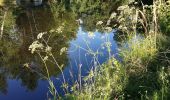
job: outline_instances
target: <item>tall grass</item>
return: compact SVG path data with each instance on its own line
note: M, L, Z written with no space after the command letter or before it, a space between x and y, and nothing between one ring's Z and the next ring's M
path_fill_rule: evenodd
M72 91L70 94L68 91L68 86L66 82L63 83L65 93L65 97L62 99L83 100L106 100L113 99L117 100L118 99L122 100L127 99L142 99L151 100L149 99L158 100L163 100L168 99L169 87L170 87L169 82L169 75L168 66L164 67L160 64L164 64L158 60L159 58L160 50L162 45L160 45L165 39L166 36L160 32L160 15L158 14L164 13L159 9L162 9L162 4L166 5L165 1L155 0L152 6L143 5L142 9L137 7L125 5L118 8L118 14L112 14L109 19L110 21L118 19L118 24L116 25L117 29L124 33L126 33L127 37L126 41L122 43L119 51L119 53L123 60L119 61L113 57L110 53L111 50L109 45L107 45L107 50L109 53L109 60L104 63L100 65L93 65L97 67L90 70L89 75L82 80L79 80L84 82L78 82L73 85L71 89ZM56 89L48 74L49 74L45 59L45 57L40 56L40 52L45 52L48 57L52 57L53 60L60 70L63 76L63 80L65 80L61 67L57 62L54 57L48 44L43 38L42 32L38 37L42 40L45 45L39 42L34 43L30 48L33 52L37 52L46 66L47 70L47 78L49 81L49 89L50 93L54 96L53 100L54 99L60 98ZM103 22L99 21L101 22L97 24L103 24ZM106 26L108 28L103 28L105 29L109 28L106 24ZM139 33L142 37L138 35Z
M167 72L164 69L164 67L151 65L155 59L159 59L157 55L159 54L159 49L162 47L158 47L164 39L159 31L159 8L163 1L155 1L151 7L143 5L142 11L140 8L136 8L127 6L122 6L117 9L121 12L117 14L118 16L111 18L115 18L119 19L118 29L127 34L128 36L125 42L120 49L120 54L123 60L120 64L114 57L111 57L110 60L105 63L100 67L99 67L98 71L94 71L91 73L96 73L93 77L94 82L91 82L91 84L85 85L82 92L77 92L80 94L71 94L77 96L76 98L80 100L82 99L86 99L90 100L95 99L105 100L112 99L123 99L127 98L136 99L153 99L157 100L162 99L166 99L169 85L166 83L169 83L167 76ZM140 32L138 27L142 28L144 35L141 37L137 37ZM150 68L151 67L155 69L158 68L155 72L151 71ZM155 84L155 86L152 85Z

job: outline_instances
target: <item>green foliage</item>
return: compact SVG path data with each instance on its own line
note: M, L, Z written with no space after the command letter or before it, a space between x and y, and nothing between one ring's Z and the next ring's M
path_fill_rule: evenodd
M130 72L139 73L143 70L146 70L146 64L149 63L150 60L154 59L157 52L158 51L156 47L154 46L156 45L155 41L155 37L151 36L149 36L142 38L135 36L133 38L129 40L124 44L122 45L124 45L120 50L120 54L122 57L124 61L124 62L128 68L128 69Z
M160 22L160 26L162 33L167 34L165 35L169 35L170 31L170 22L169 24L170 18L170 0L166 0L168 1L162 3L161 5L160 3L160 10L159 8L160 16L159 18Z
M73 94L68 95L68 97L73 97L76 99L81 100L85 99L90 100L94 99L97 100L120 99L135 99L148 100L152 99L156 100L160 100L168 99L169 87L169 82L167 68L166 70L158 64L159 60L158 59L156 63L154 62L159 53L159 50L162 49L162 43L166 43L166 36L160 34L158 30L159 25L156 19L161 17L158 15L160 14L159 9L159 3L160 2L156 1L153 6L149 7L150 10L145 10L149 8L144 6L143 11L139 9L127 6L129 5L119 7L120 14L114 18L119 18L119 29L124 32L128 34L126 41L122 45L120 49L120 53L123 61L121 63L116 60L112 58L105 63L96 70L92 70L87 77L83 86L80 90L77 91L76 88L73 90ZM143 30L145 30L145 36L140 36L136 35L139 26L137 25L141 25ZM104 24L101 21L97 24ZM153 23L155 23L153 27ZM76 98L74 97L76 94Z
M73 90L73 94L67 95L66 94L66 98L69 97L73 97L74 95L78 96L76 98L76 100L85 100L83 99L89 100L93 100L91 99L97 100L101 100L116 99L120 99L123 94L123 91L126 85L128 79L128 75L127 77L125 67L120 64L115 58L111 58L109 61L103 64L99 67L98 67L96 71L92 70L88 73L90 74L84 78L85 83L82 88L79 92L74 92L77 90Z

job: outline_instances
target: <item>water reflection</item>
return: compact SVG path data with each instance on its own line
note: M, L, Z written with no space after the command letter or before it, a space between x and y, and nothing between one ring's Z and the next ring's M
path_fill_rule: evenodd
M4 93L5 95L7 92L7 83L8 85L6 78L5 74L4 76L5 73L1 73L0 76L0 91Z
M54 17L49 8L35 8L33 9L21 9L20 13L16 16L15 20L16 24L12 25L13 26L15 26L16 32L17 33L13 32L13 35L16 34L18 40L16 41L12 38L5 36L4 37L2 41L0 41L0 76L1 83L0 91L6 94L8 91L8 79L13 79L20 80L22 85L23 86L29 90L33 90L37 87L38 83L38 80L42 78L43 75L46 75L46 71L38 55L32 55L28 49L29 45L35 40L38 33L43 32L47 32L58 27L62 22L64 17L58 16L57 21ZM67 65L68 64L68 60L67 55L66 53L62 55L59 54L62 47L68 47L69 49L69 41L75 38L76 38L76 31L78 26L75 20L75 17L70 17L65 20L64 19L64 24L67 25L67 26L65 30L62 34L53 33L55 34L50 35L49 45L56 48L53 48L53 53L56 58L60 65L61 64ZM55 65L53 63L49 63L49 69L48 67L51 76L55 76L59 74L59 72ZM31 70L27 68L26 68L22 65L26 63L29 64L32 69ZM69 15L65 16L66 17L71 16ZM73 24L71 25L67 24L69 23ZM10 30L14 28L12 27L11 28Z
M43 1L44 0L16 0L16 2L18 5L26 7L27 6L37 6L42 5Z
M0 99L8 99L15 98L27 100L33 99L27 97L31 97L36 100L40 100L46 98L46 94L48 90L48 82L42 79L43 75L46 75L46 71L41 60L39 56L35 54L31 54L28 50L29 45L37 38L37 34L43 32L47 32L44 38L48 39L50 35L50 38L47 43L53 48L52 51L58 63L64 65L63 71L66 79L69 84L72 84L72 79L73 81L77 80L79 71L78 70L78 65L82 63L82 74L83 76L87 75L89 70L93 67L93 57L83 50L76 46L80 46L83 48L88 49L87 43L91 49L95 51L97 50L102 53L98 57L99 62L102 63L107 60L108 54L107 50L104 47L106 38L109 38L112 44L112 54L117 54L117 46L116 41L113 40L114 33L106 34L96 31L95 30L94 26L98 19L94 18L98 15L88 18L84 18L85 20L84 26L79 27L75 19L78 19L76 14L72 12L59 13L55 14L56 12L52 11L49 7L37 7L33 8L17 8L17 12L12 12L11 10L12 17L9 17L9 23L6 24L7 29L6 29L3 40L0 43L0 91L7 95L0 95ZM60 88L62 79L60 72L54 64L49 61L48 64L48 68L51 77L53 77L56 84L57 89L62 93ZM61 33L53 32L53 34L50 34L49 31L56 29L64 23L64 31ZM68 48L68 52L60 55L60 50L64 47ZM94 38L90 38L87 31L92 31L93 29L94 34ZM23 66L24 64L28 64L31 69ZM73 79L70 75L70 72L73 72ZM16 39L11 37L16 36ZM16 31L9 31L13 29ZM14 23L11 26L10 23ZM56 80L57 77L60 80Z

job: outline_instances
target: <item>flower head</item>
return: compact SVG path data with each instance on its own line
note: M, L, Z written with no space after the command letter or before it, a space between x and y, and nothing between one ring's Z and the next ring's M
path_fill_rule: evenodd
M30 50L32 54L37 51L42 50L44 48L43 44L38 41L34 41L29 47L29 51Z
M102 25L103 23L103 21L98 21L96 25Z

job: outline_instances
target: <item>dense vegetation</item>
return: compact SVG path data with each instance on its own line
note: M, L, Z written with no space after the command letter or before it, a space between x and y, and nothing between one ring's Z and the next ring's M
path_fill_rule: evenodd
M169 81L170 77L169 66L169 35L169 1L164 1L158 0L160 1L155 1L150 5L134 6L136 5L124 5L118 8L118 13L112 13L108 21L117 19L119 25L115 25L122 35L126 35L126 39L121 42L120 53L121 58L122 56L122 61L119 61L114 58L114 56L110 56L108 61L96 69L91 71L88 76L84 78L84 83L82 87L76 85L72 88L73 93L69 94L66 94L66 98L73 99L78 99L82 100L86 99L90 100L95 99L102 99L100 100L109 99L139 99L168 100L170 95L170 88ZM107 45L108 52L110 52L110 45ZM103 25L103 22L97 23ZM142 38L138 37L142 34Z
M125 5L118 8L118 14L114 13L111 15L111 19L118 19L119 25L115 25L121 33L126 34L126 41L119 43L122 45L120 49L120 56L122 57L122 61L116 60L113 55L107 62L103 64L96 70L92 70L85 80L85 84L78 90L73 90L73 94L66 95L66 97L74 99L90 99L88 100L95 99L102 99L100 100L107 99L133 99L164 100L168 100L170 95L170 88L169 81L170 77L169 66L169 54L168 50L169 46L169 37L168 33L169 27L169 18L168 20L169 12L168 14L169 8L169 1L166 2L158 0L160 1L154 1L152 5L148 6L149 5L142 5L141 7L137 7L133 5ZM142 34L142 38L138 37ZM110 51L109 46L108 47L108 51Z
M45 30L38 31L33 29L34 33L33 35L34 39L28 39L26 35L31 32L27 27L29 23L23 24L27 26L21 28L20 30L26 34L22 39L16 40L24 42L27 38L30 42L26 45L30 45L29 49L33 55L39 56L39 60L44 66L43 77L49 81L49 93L53 96L48 99L85 100L115 100L119 99L122 100L126 99L143 100L166 100L170 99L170 54L169 50L170 42L170 0L154 0L151 2L147 2L143 0L143 4L140 0L100 0L52 0L47 2L51 12L45 12L46 8L43 14L47 14L53 18L53 21L61 24L53 24L49 27L44 27L44 25L53 23L48 21L50 23L41 23L36 27L40 27ZM94 52L89 49L86 51L91 55L93 55L96 62L93 69L91 69L88 75L82 79L80 74L79 80L69 87L66 81L62 71L63 67L68 61L66 53L68 46L68 41L75 38L76 34L67 34L67 32L74 32L78 26L74 21L81 16L89 26L84 29L90 31L94 29L94 27L106 33L114 28L117 31L115 35L119 44L119 55L120 59L116 59L114 55L111 52L111 41L106 41L105 46L109 54L108 61L102 64L97 63L97 58L98 52ZM1 23L1 39L0 43L3 48L0 47L0 50L6 53L6 58L0 58L2 61L6 62L20 50L13 50L17 52L10 51L9 46L12 42L3 40L5 39L9 32L9 28L13 20L9 20L12 16L6 17L5 26L2 18ZM53 82L50 77L55 72L51 73L49 66L55 66L57 66L57 70L62 72L63 77L63 83L62 87L65 94L61 96L55 87ZM16 7L14 12L10 12L10 6L5 9L5 5L0 14L3 15L8 11L8 15L12 14L25 16L26 14L30 14L30 12L24 13L24 8ZM18 17L16 22L18 25L22 25L25 19ZM61 44L53 44L52 38L57 41L60 41ZM67 21L62 22L62 18L66 17ZM44 20L39 18L31 19L33 22L35 19L40 20ZM66 28L71 22L73 26ZM23 74L22 82L26 81ZM53 62L53 65L49 65L49 61ZM16 13L17 10L23 13ZM29 67L26 63L25 67ZM37 14L40 11L36 10ZM118 7L117 5L123 5ZM4 80L3 76L1 79ZM1 0L0 5L2 5Z

